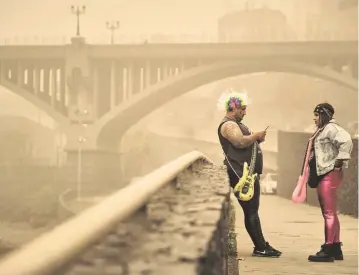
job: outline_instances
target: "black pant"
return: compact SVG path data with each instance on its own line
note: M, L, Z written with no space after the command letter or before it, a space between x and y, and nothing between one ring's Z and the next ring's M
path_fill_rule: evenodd
M246 229L256 249L261 250L261 251L265 249L265 245L266 241L265 240L262 232L261 225L258 213L259 208L260 196L260 188L259 175L254 184L254 195L252 199L248 201L242 201L237 199L243 210L244 214L244 220ZM230 184L232 188L237 184L239 179L235 173L229 168L227 171L229 178Z

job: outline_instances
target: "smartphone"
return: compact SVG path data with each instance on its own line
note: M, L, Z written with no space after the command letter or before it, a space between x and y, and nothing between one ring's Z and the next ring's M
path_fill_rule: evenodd
M266 130L270 127L268 126L267 126L264 131L268 131Z

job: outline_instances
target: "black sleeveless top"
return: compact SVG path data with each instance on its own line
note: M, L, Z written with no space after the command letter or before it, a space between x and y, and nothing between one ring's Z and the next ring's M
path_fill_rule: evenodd
M242 131L243 135L247 136L251 134L250 130L243 124L231 119L225 117L220 124L218 128L218 132L219 140L223 150L227 157L231 165L239 177L242 175L244 162L246 162L250 165L252 154L254 144L248 147L244 148L237 148L230 143L226 138L222 136L221 132L221 128L224 123L228 121L232 121L236 122ZM256 161L254 169L254 173L257 173L258 175L262 174L263 170L263 156L259 144L258 144L257 148L257 152ZM229 169L231 169L226 159L225 158L224 163Z

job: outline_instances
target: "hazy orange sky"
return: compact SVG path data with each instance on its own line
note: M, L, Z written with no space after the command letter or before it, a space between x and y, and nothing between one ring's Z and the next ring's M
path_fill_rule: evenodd
M0 39L19 37L50 36L61 37L74 35L76 30L76 19L70 10L70 5L87 5L86 15L81 17L81 26L82 34L87 37L108 36L109 32L104 25L107 20L117 20L121 21L121 27L117 34L138 36L142 34L164 33L177 34L217 34L217 19L229 10L242 9L247 0L0 0ZM252 7L265 5L271 8L280 9L287 14L288 19L293 19L293 13L297 9L295 4L308 2L308 0L249 0ZM323 0L309 0L312 2L318 2Z
M164 33L187 33L216 32L217 17L224 13L224 6L223 1L218 0L102 0L26 0L0 0L0 37L5 37L37 35L66 35L70 36L75 33L76 23L76 17L70 13L70 5L87 5L86 15L81 18L82 29L84 34L88 36L109 34L105 27L105 21L110 20L118 20L122 23L120 33L137 35L157 32Z

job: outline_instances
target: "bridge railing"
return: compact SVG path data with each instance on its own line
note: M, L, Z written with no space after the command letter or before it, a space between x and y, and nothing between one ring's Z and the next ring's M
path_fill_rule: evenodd
M114 37L114 44L133 44L156 43L227 43L250 42L284 42L307 41L337 41L358 40L357 28L346 30L314 30L301 35L294 32L287 31L259 32L250 32L249 36L238 33L224 34L219 35L215 34L202 33L202 34L166 34L136 35L138 36L121 34ZM61 36L29 36L25 37L15 36L0 40L0 45L63 45L71 43L71 37ZM110 37L104 34L90 37L86 37L87 42L91 44L110 44Z
M228 247L228 228L230 205L230 193L228 185L222 183L227 179L224 170L217 168L203 155L197 151L192 151L163 166L110 196L98 204L87 209L51 231L6 256L0 263L0 275L77 274L76 269L85 274L121 274L125 271L151 271L155 274L209 274L227 274L226 252Z

